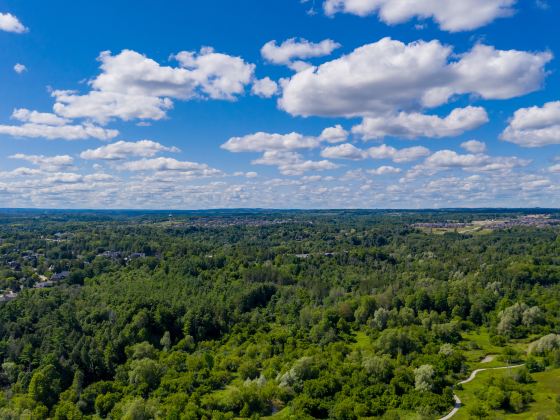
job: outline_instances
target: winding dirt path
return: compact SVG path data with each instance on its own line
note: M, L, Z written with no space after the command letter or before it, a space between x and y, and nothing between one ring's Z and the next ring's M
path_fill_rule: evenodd
M512 368L517 368L525 365L524 363L522 364L514 365L498 367L490 368L482 368L474 370L468 378L462 381L458 382L458 384L465 384L474 380L478 373L488 370L496 370ZM455 405L453 409L445 416L437 420L447 420L453 417L458 411L462 407L462 403L460 399L457 394L454 394L453 397L455 401Z

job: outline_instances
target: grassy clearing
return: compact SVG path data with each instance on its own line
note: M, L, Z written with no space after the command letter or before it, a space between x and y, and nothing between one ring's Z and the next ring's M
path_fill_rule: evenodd
M511 373L514 369L510 370L493 370L480 372L474 380L464 385L462 390L456 390L456 393L462 401L462 407L455 416L454 419L460 420L461 419L468 419L472 418L469 413L469 409L479 401L475 394L479 392L485 392L487 380L493 377L497 378L512 374ZM502 418L509 413L502 410L497 410L493 413L499 418Z
M353 348L356 350L366 350L371 349L372 345L370 337L364 332L362 331L357 331L355 335L356 343L353 344Z
M484 328L479 329L481 330L462 333L463 340L461 346L465 352L468 364L471 370L482 368L487 368L503 366L506 364L498 358L504 352L504 347L493 345L490 341L490 333ZM526 353L530 343L539 337L531 336L527 338L519 340L513 340L508 343L508 346L513 348L522 354L521 359L524 359L524 354ZM489 363L480 363L487 355L495 355L494 360Z
M490 343L490 334L484 327L478 331L474 332L462 333L463 341L461 345L465 351L466 358L470 368L473 370L482 367L495 367L503 365L503 362L498 361L496 356L493 361L489 363L480 363L487 355L498 355L502 353L503 349Z
M554 369L543 372L531 374L536 382L532 385L535 401L531 403L523 413L516 414L500 410L493 411L491 418L500 419L505 418L510 419L536 419L538 415L543 415L550 420L555 419L560 419L560 415L556 411L556 396L560 394L560 369ZM469 408L478 401L476 393L485 391L487 380L492 377L498 378L511 374L515 369L510 370L502 370L486 371L479 373L473 381L464 385L464 389L456 391L463 403L463 407L459 411L454 418L458 420L471 418L469 414Z
M455 228L430 228L426 227L418 228L426 234L441 235L448 233L466 234L479 235L484 235L491 234L494 230L480 226L465 226L467 227Z
M556 410L556 398L560 393L560 369L552 369L547 371L532 374L532 375L536 382L534 385L534 394L535 400L526 412L509 416L508 418L517 419L535 419L537 415L545 415L549 420L556 419L560 419L560 414Z

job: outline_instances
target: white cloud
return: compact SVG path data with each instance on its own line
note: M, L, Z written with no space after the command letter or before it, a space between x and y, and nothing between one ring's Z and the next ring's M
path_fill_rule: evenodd
M397 163L401 163L410 162L430 155L430 150L422 146L417 146L408 148L398 149L385 145L368 148L367 152L370 158L375 159L389 159Z
M16 177L29 177L39 175L44 173L40 169L21 167L13 170L9 171L0 172L0 179L6 178L7 179L13 179Z
M20 108L18 109L14 109L11 118L26 123L38 124L42 125L61 126L67 125L70 121L68 119L62 118L52 113L44 113L36 111L32 111L24 108Z
M532 161L513 157L494 157L483 154L460 154L451 150L440 150L427 157L424 162L411 170L411 174L418 174L425 170L431 171L435 171L458 168L469 171L474 172L508 171L514 168L526 166Z
M215 52L211 47L203 47L199 53L185 51L178 53L175 57L182 67L188 70L192 79L199 87L203 95L207 96L212 99L234 100L236 96L244 93L245 87L252 81L255 67L255 65L247 63L241 58Z
M317 138L308 136L293 132L288 134L278 134L272 133L259 132L252 134L239 137L232 137L220 147L231 152L259 152L273 150L283 150L308 149L317 147L320 142Z
M16 63L13 68L16 73L19 74L23 73L23 72L27 71L27 67L24 65L20 63Z
M523 177L520 181L520 186L522 190L527 191L538 190L542 190L552 185L550 179L533 175L528 175Z
M300 71L307 67L307 63L300 61L305 59L329 55L341 45L329 39L326 39L318 43L312 43L305 39L290 38L278 46L275 40L269 42L264 45L261 50L262 56L269 62L279 65L286 65L295 70Z
M125 50L115 56L107 51L101 53L99 57L101 72L90 84L93 90L83 96L76 92L58 90L53 92L56 102L54 109L57 114L70 118L90 118L104 124L112 118L119 118L124 120L139 119L149 119L158 120L164 118L173 105L172 99L187 100L195 98L229 100L234 100L245 91L245 87L252 82L255 65L246 63L243 59L216 52L212 48L205 47L198 52L182 51L172 57L179 62L180 67L162 66L157 62L135 51Z
M95 174L90 174L86 175L83 177L84 181L89 182L106 182L115 181L118 179L111 175L104 173L93 173Z
M376 176L380 175L397 174L401 172L401 170L402 169L391 166L380 166L380 167L373 169L367 170L366 172L372 175L376 175Z
M526 171L521 167L500 171L481 171L476 167L458 168L440 175L439 169L422 172L418 178L411 178L406 175L395 182L394 176L399 167L354 169L341 176L322 176L318 173L311 173L307 176L299 176L297 172L313 167L322 168L325 164L309 161L301 156L288 156L286 160L278 159L278 163L284 162L286 173L298 175L272 177L262 175L256 180L240 173L215 179L204 175L202 171L143 171L109 174L97 169L90 173L85 167L78 173L68 170L52 173L35 168L20 168L0 173L0 194L3 203L16 207L141 208L229 208L249 207L278 208L278 203L287 208L402 208L500 206L527 206L556 207L560 205L560 188L557 181L558 173L535 174L532 167ZM292 161L296 162L295 168L289 168Z
M135 51L129 50L125 50L114 56L108 51L102 52L98 59L101 63L101 74L91 82L93 88L100 91L120 93L135 96L146 96L169 97L187 99L195 95L196 83L190 71L186 69L167 66L162 66L155 61ZM193 58L191 53L184 52L178 54L175 58L180 59L184 54L188 54L189 59Z
M461 147L464 149L468 152L477 154L480 153L484 153L486 150L486 144L483 142L475 140L471 140L461 143Z
M270 98L278 93L278 84L274 81L269 78L270 77L266 77L262 79L255 80L252 87L251 92L254 95L266 98Z
M519 145L523 147L539 147L554 144L560 144L560 101L546 103L543 107L532 106L532 107L519 109L515 112L508 125L501 135L502 139Z
M444 30L452 32L471 30L487 25L498 18L510 16L514 13L513 7L517 0L411 0L407 1L399 0L325 0L324 9L327 15L332 15L336 13L347 13L363 16L378 14L381 21L391 25L405 22L414 18L423 19L432 18Z
M339 166L327 160L316 161L305 159L300 153L296 153L295 150L316 148L326 139L321 137L307 136L294 132L287 134L278 134L272 133L258 132L253 134L237 137L230 138L227 142L221 145L221 148L235 153L240 152L263 152L261 157L252 161L253 164L257 164L273 166L277 166L281 173L285 175L300 175L308 171L318 171L334 169ZM335 135L340 136L342 127L338 126L336 127L330 127L335 131L327 132L327 136L333 141ZM325 153L329 153L328 149Z
M421 146L415 146L413 147L405 148L397 150L392 158L393 161L397 163L402 163L414 161L422 157L430 155L431 151L425 147ZM369 149L370 157L372 154L372 148Z
M480 96L485 99L507 99L524 95L540 88L547 73L543 67L554 57L551 52L534 53L515 50L497 50L491 46L478 44L470 51L460 56L460 60L452 64L452 69L457 78L455 85L455 93L463 94L470 93Z
M51 125L30 123L26 123L19 126L4 125L0 125L0 134L10 135L16 137L25 137L70 140L76 140L94 138L101 140L110 140L118 135L118 130L105 129L89 123L74 125Z
M179 161L175 159L159 157L160 158L148 159L144 159L136 161L128 162L123 163L120 167L123 169L133 171L185 171L205 169L208 165L193 162Z
M433 168L466 167L473 167L480 166L488 161L488 156L483 155L467 154L462 155L452 150L440 150L431 155L424 162L424 166Z
M221 171L215 169L210 167L206 164L185 161L181 161L171 158L157 157L159 158L136 160L138 161L125 162L119 166L120 169L128 171L138 172L155 171L162 172L173 171L187 173L190 175L203 176L216 176L221 174Z
M451 137L457 136L468 130L472 130L487 122L488 118L486 111L481 107L474 107L470 106L465 108L458 108L453 110L447 117L443 118L433 115L426 115L418 113L411 113L401 112L396 115L389 115L377 117L368 117L363 119L362 123L353 127L352 132L359 135L365 140L378 139L388 136L412 139L420 137L428 137L432 138Z
M386 159L391 160L396 163L404 163L413 161L430 155L431 151L425 147L421 146L399 149L390 146L384 145L372 147L367 150L363 150L348 143L327 147L321 151L321 156L326 158L335 159L339 159L360 160L368 158L377 159Z
M346 143L335 146L328 147L321 151L321 156L325 158L338 159L342 159L359 160L363 159L367 157L367 153L349 143Z
M511 157L490 157L488 162L484 165L481 166L476 169L476 172L503 171L508 171L514 168L528 166L531 162L531 160L518 158L518 157L513 156Z
M346 141L349 133L339 124L335 125L336 126L325 128L320 135L320 139L329 143L338 143Z
M112 92L92 91L84 95L79 95L73 91L56 90L51 93L56 101L53 107L54 111L58 114L68 118L91 118L105 125L111 118L117 118L127 121L135 119L141 119L160 120L166 117L166 112L173 107L173 102L168 98L160 98L156 96L146 96L134 95Z
M282 175L301 175L308 171L319 171L335 169L339 166L327 160L315 161L304 159L301 154L284 150L268 150L263 153L263 156L251 162L254 164L277 166Z
M3 31L15 33L23 33L29 30L21 23L17 17L9 13L0 13L0 31Z
M451 47L442 45L439 41L419 41L407 44L388 38L383 38L377 42L365 45L342 57L297 73L283 82L283 92L278 105L292 115L309 116L376 116L439 106L445 103L455 95L468 94L486 99L504 99L519 96L539 89L546 75L545 66L553 57L549 52L536 53L512 50L504 51L497 50L490 46L477 45L470 51L457 57L453 55Z
M159 143L149 140L143 140L135 142L120 141L94 149L84 150L80 155L81 159L92 160L116 160L125 159L129 157L143 157L145 158L152 157L161 152L179 152L179 149L175 147L167 147Z
M557 164L550 166L548 169L549 172L554 173L560 173L560 164Z
M40 167L40 169L49 172L54 172L59 171L72 166L74 160L71 156L67 155L50 156L36 155L28 155L20 153L8 157L14 159L24 160L34 164Z
M67 183L78 183L83 179L82 175L75 173L66 173L62 172L60 173L55 173L46 177L44 181L48 184Z

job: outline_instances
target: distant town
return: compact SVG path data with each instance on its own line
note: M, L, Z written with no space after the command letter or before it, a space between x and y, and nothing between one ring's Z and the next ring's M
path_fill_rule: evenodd
M20 292L26 289L42 289L49 288L68 280L72 283L79 284L82 280L79 274L75 273L74 269L80 269L93 263L96 258L109 260L118 265L125 265L134 260L147 257L144 252L131 252L107 250L92 256L87 257L72 252L68 255L58 253L58 249L52 255L48 255L46 250L53 246L58 246L72 240L72 233L57 232L53 235L39 238L39 245L36 250L30 249L22 250L16 247L12 247L8 239L0 237L0 303L14 300ZM72 279L73 274L78 278Z
M511 217L498 219L480 220L469 222L443 221L433 222L414 223L411 227L425 229L437 229L450 231L457 230L458 233L467 233L473 231L486 229L491 230L505 229L522 226L529 227L542 228L560 225L560 219L556 218L549 214L539 214L535 215L522 215L515 217Z

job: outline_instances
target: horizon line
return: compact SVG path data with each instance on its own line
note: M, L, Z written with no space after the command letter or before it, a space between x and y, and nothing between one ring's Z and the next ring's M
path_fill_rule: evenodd
M341 208L310 208L292 207L288 208L260 207L219 207L213 208L187 209L141 208L69 208L59 207L55 208L39 207L0 207L0 212L25 211L42 211L47 212L51 211L58 212L62 211L75 212L158 212L199 212L222 211L257 211L261 212L274 211L368 211L471 211L560 211L560 208L554 207L540 207L449 207L395 208L367 208L363 207Z

